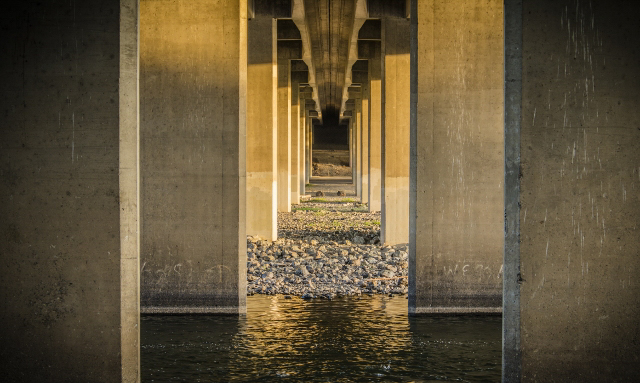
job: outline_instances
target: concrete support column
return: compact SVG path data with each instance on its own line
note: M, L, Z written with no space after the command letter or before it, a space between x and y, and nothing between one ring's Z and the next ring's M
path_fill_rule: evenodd
M370 97L369 108L369 191L369 211L374 212L381 211L382 181L382 149L381 145L382 141L382 73L381 50L380 43L373 44L372 55L368 62L369 93Z
M276 110L277 101L277 77L276 20L268 16L258 16L248 22L247 125L247 234L264 238L270 240L275 240L277 236L277 116Z
M139 339L138 284L139 262L138 75L138 1L88 1L81 3L64 3L24 1L6 5L0 17L0 42L2 46L0 104L0 283L0 353L2 380L9 382L109 382L139 379Z
M350 158L350 164L352 176L352 182L355 186L357 182L357 160L356 151L357 153L356 144L357 140L356 139L356 134L355 117L351 116L349 119L349 136Z
M141 121L142 215L141 310L145 313L219 313L238 314L246 311L246 253L245 206L246 202L245 165L247 42L246 0L214 3L204 0L177 3L169 0L141 1L141 64L140 87ZM273 66L268 63L266 72L271 73ZM267 20L268 32L272 20Z
M279 58L277 62L277 147L277 199L278 203L277 210L283 212L291 212L291 109L291 101L292 97L291 82L291 64L289 59L281 59Z
M411 239L410 244L409 313L499 313L501 309L503 232L503 117L502 0L466 0L454 3L440 0L429 2L418 2L411 14L417 16L412 20L411 137ZM454 36L446 30L455 25L466 25Z
M388 18L383 21L383 93L382 158L382 196L381 219L381 241L389 245L409 243L409 129L410 61L409 56L410 44L409 40L410 30L409 20L398 18Z
M637 32L640 10L635 3L622 0L587 3L572 1L527 0L505 2L507 78L506 94L508 133L505 183L515 188L506 190L508 241L505 245L505 287L505 333L510 336L505 342L504 364L522 368L509 369L504 381L541 382L545 381L628 382L640 380L640 285L638 274L640 267L640 116L638 105L640 97L640 36Z
M306 149L306 122L307 118L306 116L307 112L306 105L306 98L302 97L300 99L301 106L300 111L301 114L299 120L299 136L300 138L299 153L300 195L305 195L306 191L306 161L305 157Z
M354 143L354 151L355 165L353 170L355 171L355 184L356 198L362 200L363 191L362 187L363 183L362 177L363 169L362 154L363 150L362 141L362 133L363 129L362 122L362 106L361 91L358 87L357 91L352 92L354 103L353 115L352 119L353 123Z
M307 116L305 123L305 183L309 183L312 172L312 131L313 133L312 127L312 123L313 119Z
M300 155L300 110L299 87L300 82L295 75L296 72L292 72L291 91L291 107L290 111L291 131L291 159L290 166L291 170L290 174L291 196L291 204L299 204L301 192L300 183L300 167L299 163Z
M360 163L360 180L362 192L360 196L360 203L369 204L369 83L367 65L367 61L362 60L354 64L352 71L352 81L360 84L359 88L360 130L360 154L358 159Z
M363 82L362 89L361 114L361 154L360 158L361 164L361 184L362 182L361 191L362 189L361 198L361 203L365 204L369 204L369 121L368 117L369 111L368 88L369 88L367 83Z

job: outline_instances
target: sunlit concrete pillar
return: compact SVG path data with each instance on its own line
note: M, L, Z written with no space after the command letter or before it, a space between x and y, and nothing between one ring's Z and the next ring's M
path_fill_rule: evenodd
M277 189L278 211L285 212L291 212L291 115L291 101L292 97L291 82L291 67L290 60L286 58L278 58L277 63L278 66L277 73L278 78L277 83Z
M355 141L356 143L355 134L355 126L353 114L353 110L347 110L344 114L345 117L347 117L348 141L349 151L349 161L351 172L351 180L353 185L355 186L356 180L356 154Z
M354 65L352 71L352 78L353 82L360 84L361 96L361 129L360 133L361 145L360 159L361 165L361 188L362 190L360 202L365 204L369 204L369 86L367 64L367 60L359 60Z
M247 147L246 151L247 171L246 175L247 189L247 234L275 241L277 235L277 115L276 111L277 99L277 50L275 44L276 34L276 20L269 15L256 15L248 24L247 112Z
M234 1L216 3L200 0L186 3L161 0L141 2L141 73L140 88L141 120L142 218L141 302L143 313L243 313L246 309L246 294L245 161L247 46L246 1ZM267 72L271 74L273 66L266 62ZM266 20L266 29L270 32L270 20Z
M308 81L306 77L302 80L300 73L308 73L295 70L295 61L292 62L291 83L291 107L290 111L291 131L291 170L290 174L291 196L291 204L299 204L301 191L300 184L300 164L299 166L300 152L300 104L299 92L300 84Z
M360 86L353 86L349 88L349 96L353 101L353 118L352 116L353 126L354 152L355 165L353 169L355 176L355 184L356 198L362 201L363 189L362 190L363 183L362 176L363 172L362 151L363 153L362 136L363 127L362 122L362 95Z
M315 123L316 119L313 117L317 117L317 112L314 110L310 112L310 117L312 117L309 121L309 132L308 139L309 137L308 154L308 162L307 162L309 170L309 181L313 174L313 150L315 134Z
M313 119L310 114L311 114L312 110L308 110L306 114L307 114L305 121L305 146L304 150L305 166L305 183L308 184L312 175L312 131L313 133L312 127Z
M442 0L417 3L412 12L412 46L411 163L412 179L411 192L409 309L411 314L432 313L499 313L501 308L503 233L503 116L502 1L465 0L453 3ZM465 25L452 35L451 27Z
M300 107L299 126L299 138L300 142L299 149L299 168L300 196L305 195L306 191L306 170L305 159L306 137L306 123L307 115L306 98L305 93L300 93L300 101L301 109Z
M409 108L410 81L409 38L409 21L402 18L389 18L383 20L382 50L383 64L383 76L382 83L383 91L382 128L382 174L381 241L387 244L400 244L409 242Z
M352 179L353 181L355 172L354 167L354 157L353 140L353 136L351 116L351 111L348 111L348 120L347 127L348 131L347 135L348 137L349 159L349 165L351 169L352 173Z
M2 45L0 103L0 289L0 353L2 380L9 382L66 382L71 381L114 382L122 379L139 380L139 332L138 279L139 267L138 68L138 1L89 0L81 4L25 1L6 4L0 17L0 41Z
M540 382L546 381L627 382L640 380L640 282L638 276L640 265L640 115L637 101L640 97L640 36L637 32L640 11L636 4L622 0L586 3L574 1L505 1L506 115L506 175L505 314L505 381Z
M369 211L374 212L381 211L382 183L382 149L381 145L382 141L382 73L381 50L381 44L377 42L372 44L371 56L368 59L369 97L370 95L369 110L369 197Z

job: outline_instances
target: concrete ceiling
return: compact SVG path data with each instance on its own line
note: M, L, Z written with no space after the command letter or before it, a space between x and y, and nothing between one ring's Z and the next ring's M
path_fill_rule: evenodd
M315 69L315 78L320 106L325 124L337 124L341 107L345 84L345 75L349 61L349 51L356 14L356 0L304 0L305 22L309 32L312 62Z

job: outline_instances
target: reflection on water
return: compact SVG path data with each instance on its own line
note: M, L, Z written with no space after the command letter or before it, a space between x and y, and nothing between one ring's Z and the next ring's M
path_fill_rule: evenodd
M142 381L235 382L359 382L419 382L444 381L499 382L501 364L501 321L499 317L472 317L408 318L406 297L370 297L306 301L275 296L256 295L247 298L248 310L246 317L170 316L142 317Z

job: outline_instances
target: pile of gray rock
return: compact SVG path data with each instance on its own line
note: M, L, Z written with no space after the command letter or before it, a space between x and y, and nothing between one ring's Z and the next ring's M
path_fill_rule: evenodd
M303 239L280 239L273 242L249 236L247 243L247 284L248 294L283 294L289 296L295 295L304 298L333 298L339 296L366 294L406 294L408 287L408 246L381 246L374 244L366 244L362 237L356 236L355 241L347 240L339 242L316 236Z

